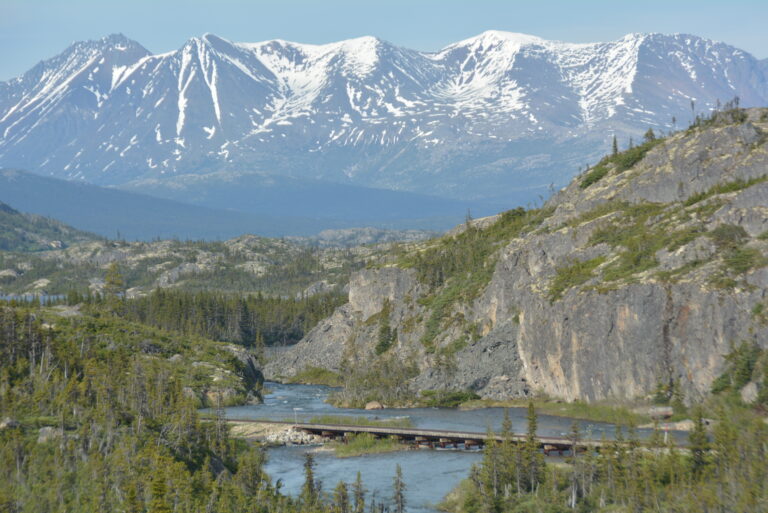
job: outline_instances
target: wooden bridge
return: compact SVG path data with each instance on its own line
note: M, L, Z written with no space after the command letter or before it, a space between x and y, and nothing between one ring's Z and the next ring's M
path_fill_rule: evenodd
M433 448L459 448L470 449L483 447L490 438L501 443L505 438L498 434L429 429L332 424L300 423L227 418L228 422L245 423L257 423L279 425L296 429L332 440L343 440L355 434L368 433L378 438L391 437L408 444ZM551 437L537 436L538 447L545 453L571 451L575 445L572 439L561 437ZM607 443L603 441L593 440L579 440L576 444L578 450L596 449ZM512 443L521 444L526 441L526 435L514 434L510 437Z

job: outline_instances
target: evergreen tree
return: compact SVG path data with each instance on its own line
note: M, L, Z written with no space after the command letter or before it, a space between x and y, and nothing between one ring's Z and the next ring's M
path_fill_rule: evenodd
M581 468L578 456L580 439L581 437L578 422L574 420L571 427L570 439L572 444L571 449L571 481L570 485L571 491L569 503L570 508L574 509L579 495L579 485Z
M339 481L339 482L334 490L333 497L333 502L336 513L349 513L349 494L346 483L343 481Z
M404 481L401 466L397 463L395 476L393 482L393 501L395 513L404 513L406 502L405 495L406 485Z
M523 450L524 486L525 490L529 492L535 491L538 487L542 475L543 465L543 457L539 450L539 443L537 437L537 417L533 401L529 401L526 418L527 422L527 429L526 438Z
M612 139L612 155L615 156L619 154L617 139L616 135L614 135Z
M706 466L706 453L709 448L709 444L706 430L704 425L702 408L699 406L694 409L694 426L689 435L689 449L691 453L691 464L694 477L697 478L702 474Z
M317 503L318 495L317 483L315 482L314 473L315 462L314 461L314 456L308 452L305 454L304 469L304 473L305 479L300 496L302 502L305 506L312 507Z
M363 484L360 471L358 471L354 482L352 488L352 493L354 502L353 509L353 513L365 513L365 493L366 491Z
M109 265L106 272L104 286L104 292L107 297L116 296L124 292L125 283L117 262L113 261Z
M487 433L487 437L483 449L483 458L480 467L476 470L475 476L481 496L481 505L483 513L495 513L499 511L501 507L500 484L501 471L500 464L500 455L493 431L489 429Z
M124 292L124 281L117 262L112 262L108 268L105 277L104 292L107 302L107 304L112 313L116 314L120 312L121 308L120 309L121 296Z
M166 492L167 494L166 482L165 477L161 471L157 471L152 481L151 488L152 497L149 508L149 513L170 513L172 510L167 501Z
M125 508L125 513L141 513L143 509L142 505L139 499L136 484L134 481L131 481L126 491Z
M508 499L511 495L513 489L520 494L520 459L519 448L513 439L513 428L508 409L505 409L500 433L502 440L499 450L500 454L500 480L503 498Z

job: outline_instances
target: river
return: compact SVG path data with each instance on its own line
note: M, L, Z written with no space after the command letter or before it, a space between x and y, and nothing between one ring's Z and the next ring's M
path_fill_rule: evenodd
M389 501L391 494L391 486L397 463L401 465L407 487L406 496L409 513L434 513L436 504L469 473L471 466L480 460L481 454L477 451L424 449L337 459L330 451L318 451L316 447L290 446L269 449L266 470L275 483L281 481L283 493L298 495L304 479L303 470L304 454L310 450L316 453L316 477L322 482L324 491L330 492L339 481L353 482L359 470L370 499ZM265 383L269 391L261 405L231 407L226 409L226 416L232 418L295 421L307 421L318 415L348 416L378 418L409 417L414 427L430 429L448 429L456 431L485 432L488 428L499 431L504 415L504 408L485 408L474 410L460 410L441 408L388 409L372 411L334 407L324 401L332 389L326 386ZM564 436L570 432L573 419L546 415L539 415L537 434L544 436ZM577 420L584 438L612 438L615 433L615 425ZM514 432L526 432L526 408L508 408ZM639 430L640 437L650 435L650 430ZM686 436L677 432L676 437Z

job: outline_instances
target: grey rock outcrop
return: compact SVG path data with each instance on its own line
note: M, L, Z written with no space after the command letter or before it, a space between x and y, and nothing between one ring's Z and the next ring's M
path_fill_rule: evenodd
M261 369L262 366L257 357L253 352L244 347L232 344L227 344L222 346L233 355L242 364L241 371L247 391L247 402L250 404L257 404L262 402L261 390L264 382L264 376Z
M47 426L39 429L39 432L37 442L38 444L46 443L50 441L62 438L65 434L61 428L56 428Z
M268 365L270 375L290 376L310 365L340 370L351 351L374 359L380 325L396 329L397 338L389 351L404 361L415 361L420 371L412 381L413 389L472 389L485 398L500 399L540 392L567 400L647 397L659 383L677 383L688 401L699 398L709 392L712 381L722 372L725 355L741 340L768 347L768 327L754 318L753 309L768 298L768 180L768 109L747 110L747 120L739 124L723 123L676 134L653 148L629 170L610 169L606 176L586 188L578 178L544 205L548 217L519 237L506 241L495 254L495 269L481 293L468 300L453 301L442 311L436 331L433 302L443 289L433 290L418 280L416 270L391 264L354 273L350 283L349 302ZM593 262L593 269L569 283L567 270L579 262ZM719 227L738 235L739 244L724 247L713 231ZM552 285L558 277L566 283L556 295ZM414 246L413 252L424 252L430 244ZM481 231L494 220L476 224ZM461 236L461 228L445 237ZM647 254L645 247L661 248Z
M740 394L742 401L746 404L752 404L757 400L759 391L758 387L756 382L750 382L741 389Z

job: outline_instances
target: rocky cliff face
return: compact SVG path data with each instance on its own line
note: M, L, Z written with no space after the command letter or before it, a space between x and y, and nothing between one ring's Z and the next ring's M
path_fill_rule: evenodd
M352 276L348 303L314 329L302 342L267 365L267 376L292 375L311 365L337 370L355 360L391 357L416 360L420 372L412 381L413 389L473 389L486 398L504 398L540 392L570 400L647 396L658 384L677 384L689 400L706 394L733 345L747 340L768 348L768 327L757 314L768 296L768 109L723 113L698 127L603 160L554 196L515 237L499 240L498 248L483 264L495 267L475 293L467 285L480 270L478 263L450 275L437 286L424 279L432 255L449 246L447 239L470 244L504 231L505 216L489 224L456 230L442 239L410 247L411 258L396 257ZM377 350L382 325L396 329L391 349Z

